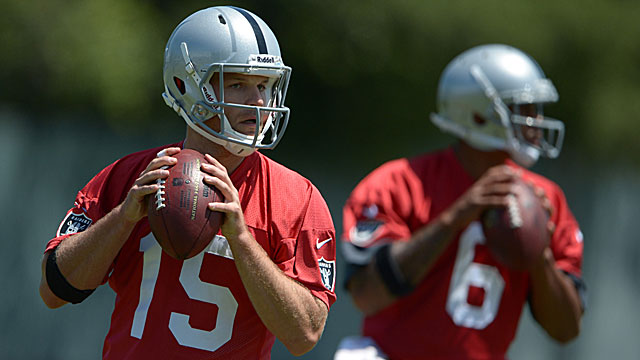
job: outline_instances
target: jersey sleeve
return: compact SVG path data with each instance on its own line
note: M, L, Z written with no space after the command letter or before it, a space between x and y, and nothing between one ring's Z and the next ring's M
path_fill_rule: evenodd
M56 232L55 237L48 242L45 251L50 251L59 245L61 241L76 233L82 232L94 224L124 200L132 184L159 150L169 146L181 146L181 144L173 144L143 151L128 155L112 163L97 174L77 193L73 207L67 211Z
M110 200L108 196L103 196L104 200L100 198L100 194L104 194L105 182L108 177L113 164L104 169L97 175L81 190L77 193L73 207L69 209L58 227L54 238L48 241L45 252L55 249L61 242L73 235L82 232L86 230L107 213L115 205L111 206L106 204ZM102 282L104 284L107 280L106 275Z
M556 187L551 200L555 211L552 217L552 221L556 224L556 229L553 234L551 242L551 248L553 252L557 267L566 272L581 278L582 269L583 249L583 235L576 220L569 207L564 194L560 188Z
M376 250L382 245L392 241L409 239L412 233L409 223L413 201L411 194L411 188L406 185L410 182L398 171L389 171L389 167L383 166L364 178L356 187L348 199L343 209L343 220L342 249L344 257L348 264L357 265L366 265L371 259Z
M323 301L329 308L336 300L335 288L336 272L336 239L334 225L327 205L320 192L312 185L307 206L302 219L300 230L295 239L284 239L282 246L290 248L279 251L292 251L294 255L287 261L278 263L279 267L288 275L309 289L312 294Z
M63 219L59 225L54 238L49 241L46 247L45 252L53 249L59 245L63 240L74 234L79 233L84 231L105 215L105 207L102 203L99 195L104 193L103 191L105 181L109 176L110 171L114 164L104 169L86 184L84 188L77 193L73 207L67 211Z

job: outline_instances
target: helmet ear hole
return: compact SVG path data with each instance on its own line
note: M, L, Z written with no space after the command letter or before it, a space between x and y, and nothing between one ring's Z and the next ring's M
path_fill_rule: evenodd
M485 125L487 121L486 120L485 118L481 116L476 113L473 113L473 120L476 125L481 125L479 126Z
M181 94L184 95L186 91L185 85L184 81L183 81L177 77L174 77L173 79L176 86Z

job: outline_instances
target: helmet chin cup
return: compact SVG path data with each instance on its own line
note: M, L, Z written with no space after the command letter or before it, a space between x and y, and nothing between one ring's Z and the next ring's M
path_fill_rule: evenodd
M515 162L524 167L529 168L536 163L540 156L540 151L537 149L531 146L523 144L517 141L513 141L507 149L507 151Z

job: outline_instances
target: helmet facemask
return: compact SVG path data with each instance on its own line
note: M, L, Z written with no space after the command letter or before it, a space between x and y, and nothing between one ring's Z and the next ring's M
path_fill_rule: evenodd
M551 158L556 158L559 154L562 146L564 131L564 125L561 121L543 116L543 103L537 103L536 117L520 113L521 104L516 104L512 105L513 110L510 118L513 125L513 130L516 138L521 142L533 147L539 151L545 156Z
M504 141L502 146L496 148L508 151L515 161L526 167L532 166L538 159L540 155L550 158L555 158L560 154L564 132L564 125L561 121L543 116L543 102L535 102L539 100L556 99L557 95L554 88L552 94L547 86L549 85L541 82L539 87L523 89L517 93L499 94L491 82L479 66L473 65L470 69L471 74L492 104L491 109L494 116L489 116L489 121L495 121L504 128ZM535 104L537 109L534 116L521 113L525 104ZM503 98L514 101L509 108Z
M290 73L290 69L275 66L236 64L224 64L218 63L210 65L208 70L199 87L202 93L202 100L195 102L189 111L190 126L210 140L219 143L219 139L231 143L230 147L234 148L271 149L275 147L280 140L288 123L289 109L283 106ZM237 73L245 75L253 75L266 76L269 80L266 86L265 106L247 105L225 101L224 84L225 73ZM255 112L256 124L255 134L250 135L241 133L232 128L226 111L231 108L242 109L249 109ZM216 115L219 119L219 130L215 130L205 123ZM215 74L219 75L217 80L219 92L217 96L211 84L211 80ZM230 150L235 154L235 150Z

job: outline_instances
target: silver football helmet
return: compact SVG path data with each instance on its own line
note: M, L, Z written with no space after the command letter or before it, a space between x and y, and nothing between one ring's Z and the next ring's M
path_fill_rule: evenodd
M483 151L498 150L506 150L516 162L528 167L534 164L540 155L552 158L559 156L564 134L564 124L560 121L542 116L542 104L558 102L558 94L552 82L546 78L542 70L533 58L521 51L511 46L496 44L473 47L459 55L448 64L440 78L437 96L437 113L431 113L431 121L442 130L452 134L474 147ZM537 116L518 113L524 104L537 104Z
M257 149L272 149L278 144L288 124L289 109L283 105L290 78L291 68L284 65L277 39L266 23L250 11L230 6L219 6L201 10L184 19L175 29L169 39L165 49L163 74L165 90L162 95L166 104L177 112L191 128L206 138L225 147L231 153L241 156L248 156ZM225 72L269 77L265 106L256 106L226 102L223 85ZM251 135L243 134L233 129L224 110L231 107L249 109L256 113L256 132ZM220 118L220 131L213 129L204 122L216 116ZM219 93L217 97L210 82L215 73L219 74Z

